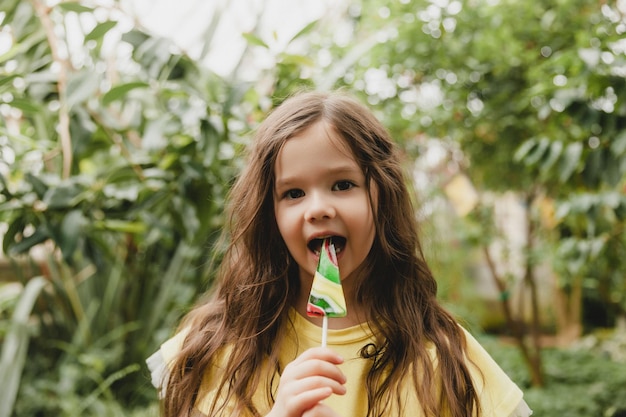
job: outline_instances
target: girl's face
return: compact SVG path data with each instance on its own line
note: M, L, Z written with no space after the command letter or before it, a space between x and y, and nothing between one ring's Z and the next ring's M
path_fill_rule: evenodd
M355 280L351 275L365 259L369 252L375 236L375 227L365 177L349 149L335 131L322 122L317 122L299 134L287 140L278 155L274 169L275 178L274 205L277 225L289 251L299 266L301 281L304 287L311 284L318 262L320 246L323 238L332 237L336 249L340 273L344 285ZM375 206L376 190L372 189L372 196Z

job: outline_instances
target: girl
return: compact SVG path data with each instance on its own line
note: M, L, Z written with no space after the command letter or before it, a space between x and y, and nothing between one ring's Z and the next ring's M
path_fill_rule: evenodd
M260 125L245 168L230 192L229 246L219 272L217 286L209 299L194 309L181 323L180 331L148 360L155 384L161 387L165 417L216 416L250 416L293 417L332 416L525 417L531 414L519 390L472 337L436 301L436 283L426 263L419 242L415 217L396 149L384 128L368 109L344 94L308 92L289 98ZM306 315L306 306L322 239L331 237L336 250L349 315L329 320L328 348L320 348L320 321Z

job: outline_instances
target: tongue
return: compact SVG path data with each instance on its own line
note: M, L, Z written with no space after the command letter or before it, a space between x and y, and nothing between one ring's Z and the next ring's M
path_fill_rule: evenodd
M336 252L338 253L344 248L346 240L345 238L338 236L334 236L329 238L323 239L314 239L308 244L309 249L317 254L321 254L322 247L324 240L328 240L330 245L331 243L334 247Z
M329 239L331 245L333 245L336 253L339 253L344 248L346 241L346 239L342 237L338 236L334 236Z

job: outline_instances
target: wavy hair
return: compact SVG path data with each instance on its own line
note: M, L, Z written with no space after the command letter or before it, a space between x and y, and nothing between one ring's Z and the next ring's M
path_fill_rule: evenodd
M437 284L424 258L418 235L418 225L398 152L388 133L371 111L354 99L342 93L303 92L290 97L272 112L257 130L248 155L247 164L229 193L228 247L218 273L217 284L211 296L192 310L180 325L189 329L183 348L174 363L167 385L163 405L165 417L190 417L205 373L223 350L236 345L226 356L223 371L216 382L217 391L210 415L219 415L227 404L235 404L235 415L260 415L252 402L252 397L263 377L269 381L278 371L278 348L285 332L289 311L299 291L298 269L278 230L273 208L274 168L278 153L285 142L317 122L322 121L333 128L349 147L366 178L366 184L376 184L378 195L373 213L386 213L375 217L376 235L371 249L361 268L367 278L360 281L356 300L369 308L369 325L378 337L376 344L363 347L360 355L372 363L366 379L368 398L368 416L379 417L395 401L399 411L403 407L397 394L401 386L412 385L427 417L448 414L453 417L478 416L480 407L466 362L464 334L454 319L436 300ZM428 350L427 340L436 348L436 365ZM270 364L267 375L259 375L259 371L266 362ZM267 256L269 247L273 256Z

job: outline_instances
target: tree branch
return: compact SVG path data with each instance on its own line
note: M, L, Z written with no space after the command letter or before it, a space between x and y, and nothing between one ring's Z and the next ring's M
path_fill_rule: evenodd
M55 33L54 24L50 16L50 12L51 8L45 5L43 1L39 0L31 0L36 13L40 19L47 38L53 60L59 67L57 82L58 97L60 106L59 111L59 122L57 128L57 132L60 138L62 158L63 162L62 169L62 178L69 178L73 159L72 144L70 132L70 122L69 109L67 103L67 82L68 74L71 64L67 58L63 58L59 51L60 40Z

